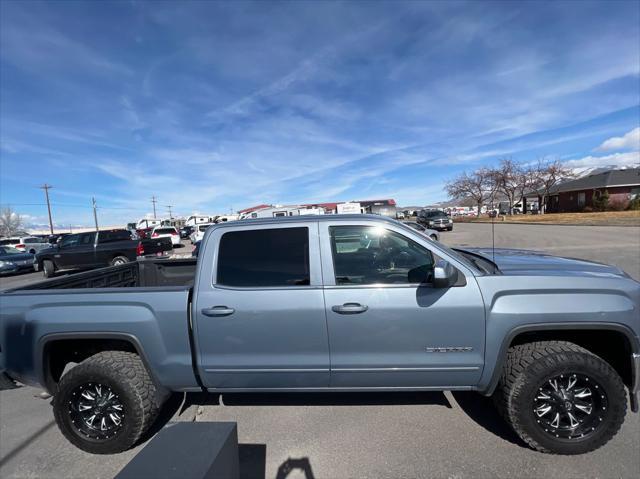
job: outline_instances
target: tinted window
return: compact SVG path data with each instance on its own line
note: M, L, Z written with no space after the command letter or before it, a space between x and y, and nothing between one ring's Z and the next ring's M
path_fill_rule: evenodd
M41 241L40 239L35 237L30 237L32 238L24 238L23 241L24 244L29 244L40 243Z
M118 241L127 240L131 240L131 233L127 230L118 230L114 231L104 231L99 233L99 242L102 243Z
M160 234L171 234L176 232L177 231L173 228L156 228L154 231L155 233Z
M384 284L409 284L421 282L432 270L434 261L431 252L422 246L398 233L379 227L353 226L330 227L330 231L336 284L341 285Z
M66 236L61 240L60 245L62 247L69 247L74 246L78 244L79 236L81 235L79 235L75 234Z
M309 262L309 250L308 227L288 228L230 232L223 234L219 246L217 283L222 285L248 287L285 286L310 285Z
M19 240L17 239L6 239L4 240L0 240L0 245L10 245L19 244Z
M79 236L79 239L78 243L82 245L84 245L93 244L95 239L95 233L84 233Z

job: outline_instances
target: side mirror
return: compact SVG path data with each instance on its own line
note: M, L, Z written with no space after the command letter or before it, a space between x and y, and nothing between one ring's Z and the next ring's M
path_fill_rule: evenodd
M441 260L436 263L433 272L433 279L432 283L434 288L448 288L456 284L458 280L458 270L446 261Z

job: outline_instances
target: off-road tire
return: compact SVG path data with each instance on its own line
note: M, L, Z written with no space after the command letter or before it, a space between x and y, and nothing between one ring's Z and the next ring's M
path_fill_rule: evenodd
M161 406L157 399L156 388L149 374L139 356L133 353L120 351L108 351L95 354L69 370L59 382L53 403L55 419L63 435L73 444L84 451L95 454L110 454L124 451L135 445L156 419ZM109 387L120 399L124 408L122 425L115 435L107 439L98 439L86 437L73 423L70 408L74 390L86 383L97 383Z
M54 276L55 272L55 264L50 260L43 260L42 265L43 276L46 278L50 278Z
M623 382L615 370L600 357L573 343L564 341L542 341L517 345L509 349L507 358L498 388L494 395L494 402L503 418L509 423L521 439L534 449L547 453L571 455L586 453L601 447L616 435L624 420L627 404ZM538 393L538 387L549 379L562 374L566 375L575 373L584 375L598 382L606 395L606 411L600 411L602 418L594 431L584 437L568 438L559 438L547 432L538 424L533 409L533 399Z
M120 255L113 258L110 263L111 266L115 266L120 264L124 264L129 262L129 260L127 257Z

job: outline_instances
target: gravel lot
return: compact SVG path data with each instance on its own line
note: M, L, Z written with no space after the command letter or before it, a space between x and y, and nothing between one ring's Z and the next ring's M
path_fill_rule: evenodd
M500 420L487 399L472 393L380 393L376 394L270 395L177 396L166 409L163 420L238 421L243 477L278 477L289 463L313 471L311 477L323 478L440 477L466 478L491 477L605 477L640 477L640 423L638 415L629 413L621 431L608 445L591 454L574 457L544 455L526 448ZM55 426L48 399L38 398L39 390L23 387L0 393L0 477L59 477L113 477L141 447L115 456L93 456L82 452L67 443ZM590 227L495 224L496 246L536 249L560 255L584 258L617 265L640 280L640 227ZM491 246L491 224L457 224L453 232L442 232L442 241L451 245ZM5 288L18 282L42 278L38 273L1 279L0 287ZM305 477L300 468L285 477Z

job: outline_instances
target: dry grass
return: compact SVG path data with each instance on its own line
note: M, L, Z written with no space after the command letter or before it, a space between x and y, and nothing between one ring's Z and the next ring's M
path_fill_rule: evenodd
M585 225L606 225L629 226L640 226L640 210L634 211L616 211L602 212L580 213L554 213L542 215L522 215L502 216L495 218L495 222L514 223L558 224ZM479 218L469 217L455 217L454 222L492 222L486 215Z

